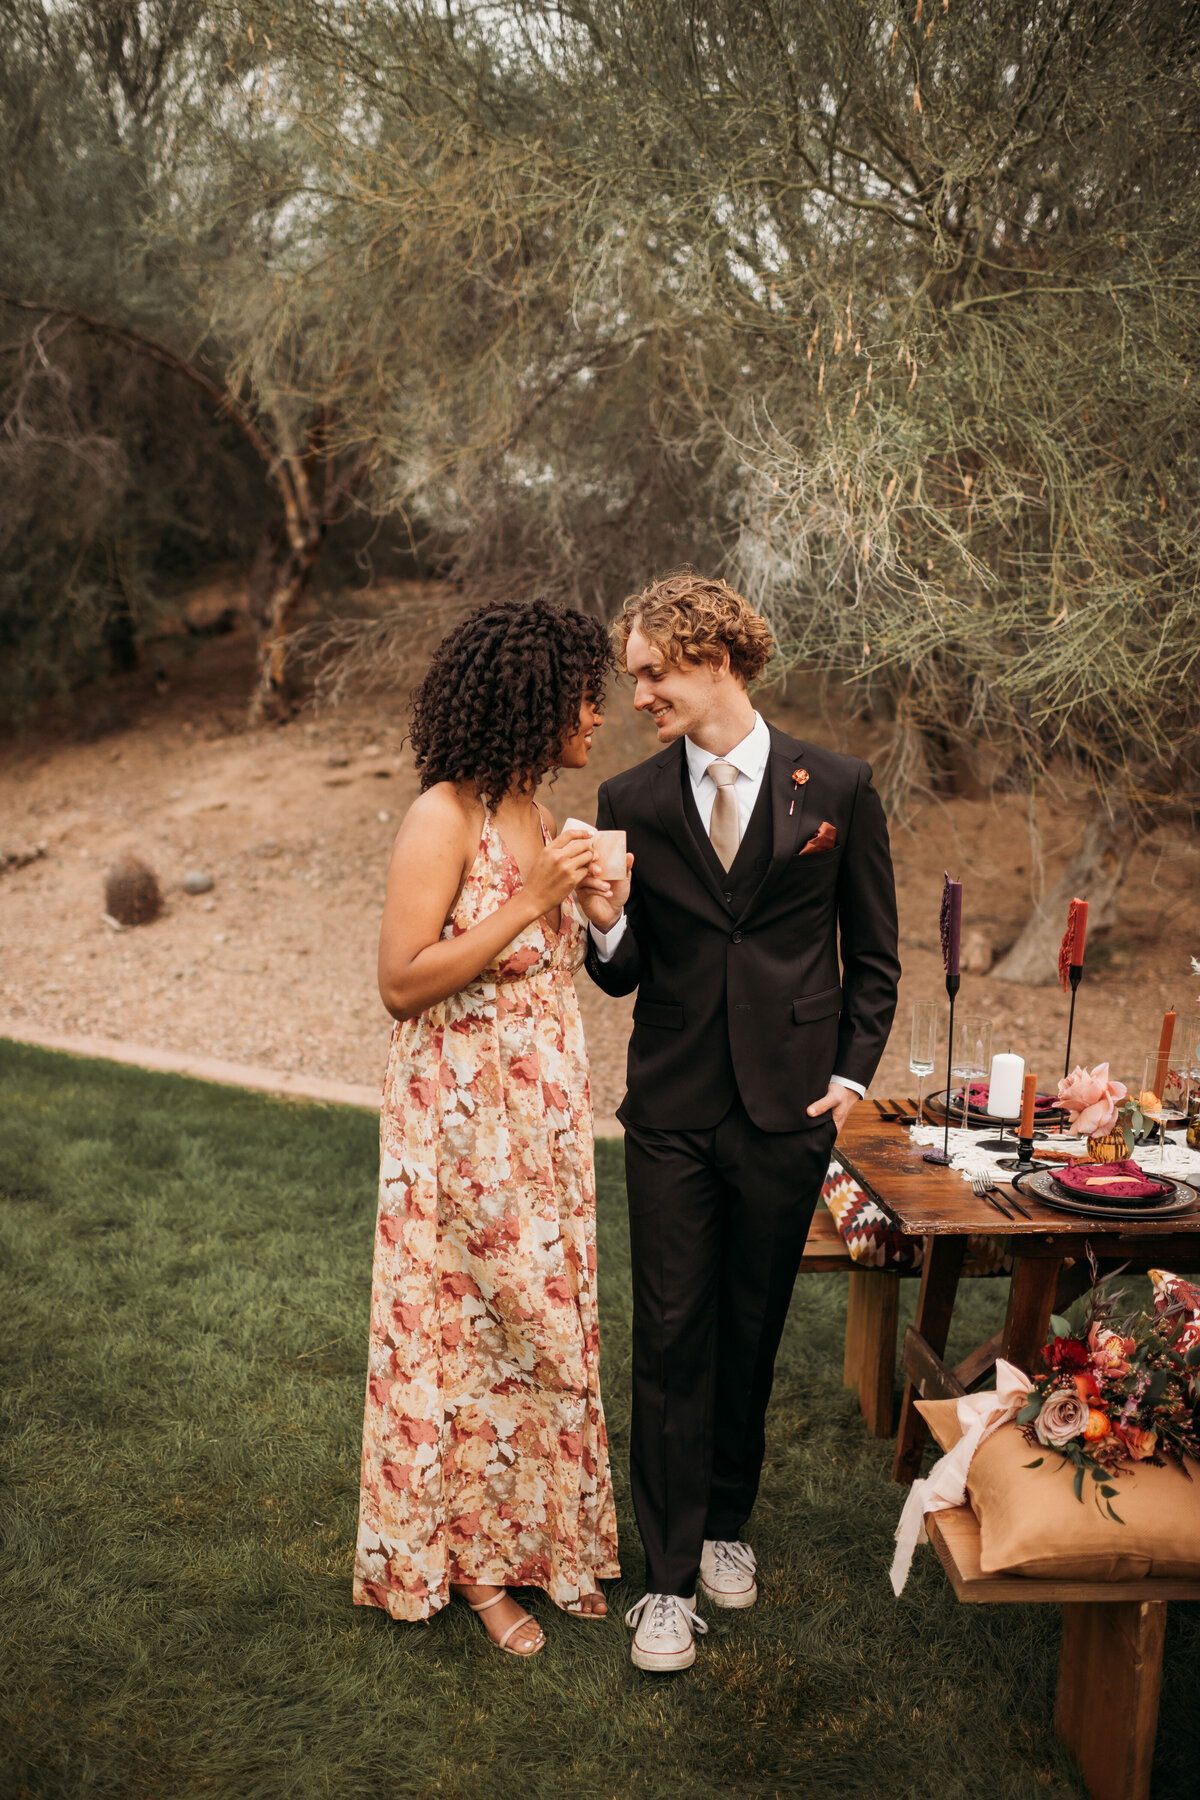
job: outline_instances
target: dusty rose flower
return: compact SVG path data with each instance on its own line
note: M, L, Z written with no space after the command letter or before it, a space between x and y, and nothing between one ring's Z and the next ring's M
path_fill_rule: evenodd
M1135 1347L1135 1340L1124 1338L1116 1332L1102 1327L1093 1326L1089 1335L1089 1340L1094 1366L1103 1376L1110 1378L1120 1378L1129 1374L1130 1368L1128 1357Z
M1124 1084L1110 1080L1108 1063L1102 1063L1089 1072L1080 1065L1058 1083L1058 1096L1071 1121L1072 1129L1080 1135L1091 1136L1102 1134L1112 1129L1116 1122L1118 1103L1126 1097L1128 1091Z
M1157 1432L1153 1429L1147 1429L1130 1424L1117 1425L1117 1433L1133 1461L1146 1460L1154 1455L1157 1441Z
M1061 1449L1074 1438L1083 1434L1088 1422L1089 1409L1073 1388L1054 1391L1046 1401L1034 1425L1035 1434L1040 1442L1048 1447Z

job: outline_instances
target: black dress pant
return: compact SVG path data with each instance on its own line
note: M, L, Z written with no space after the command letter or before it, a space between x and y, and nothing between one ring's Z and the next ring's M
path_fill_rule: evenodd
M646 1556L648 1591L689 1596L695 1592L703 1539L738 1539L754 1505L764 1453L764 1424L778 1348L800 1259L832 1149L836 1129L830 1114L809 1130L769 1135L754 1125L738 1099L717 1127L680 1133L624 1124L634 1300L631 1466L633 1501Z

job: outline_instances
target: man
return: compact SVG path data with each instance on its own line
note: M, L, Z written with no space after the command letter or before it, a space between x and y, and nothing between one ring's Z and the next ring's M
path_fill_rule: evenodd
M835 1137L875 1072L894 1014L899 970L894 886L885 818L865 763L788 737L762 721L747 694L775 648L766 622L728 585L683 571L628 599L614 633L635 686L635 708L652 715L663 750L600 788L597 828L626 830L632 869L622 884L591 883L579 892L590 921L588 972L612 996L637 990L622 1107L634 1278L632 1488L647 1564L647 1594L631 1611L634 1663L645 1670L681 1670L694 1662L697 1588L716 1606L747 1607L757 1598L755 1554L741 1537L757 1494L774 1363L798 1266Z

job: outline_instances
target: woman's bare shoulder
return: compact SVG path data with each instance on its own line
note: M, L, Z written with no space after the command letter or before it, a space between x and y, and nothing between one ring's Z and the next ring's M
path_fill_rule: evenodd
M469 833L477 834L483 811L478 800L468 796L454 783L442 780L414 798L405 816L404 826L412 825L423 834L430 831Z

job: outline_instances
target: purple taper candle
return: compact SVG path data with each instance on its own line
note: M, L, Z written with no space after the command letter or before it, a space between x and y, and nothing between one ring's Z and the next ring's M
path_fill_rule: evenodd
M952 880L945 872L940 913L940 929L941 945L945 969L947 976L958 976L960 972L961 919L962 905L962 883Z

